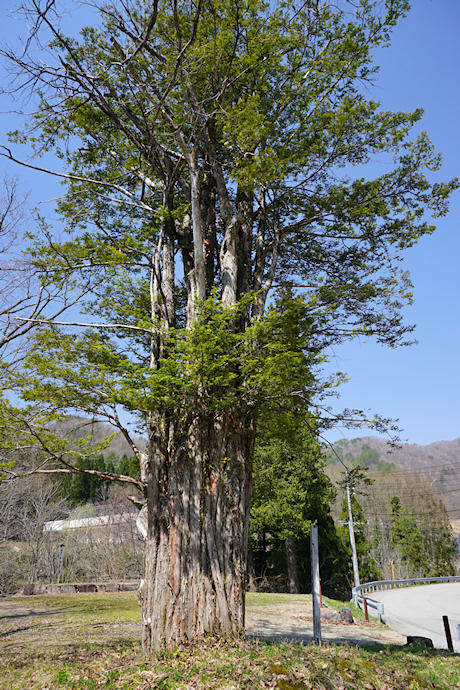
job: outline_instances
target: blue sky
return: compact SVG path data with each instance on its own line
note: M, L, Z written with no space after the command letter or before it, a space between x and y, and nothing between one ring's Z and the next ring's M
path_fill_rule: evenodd
M398 418L402 437L411 443L426 444L439 440L450 440L460 436L460 371L459 362L460 236L458 229L460 214L460 191L453 196L449 216L437 221L437 231L406 253L406 266L412 274L415 297L414 306L406 310L408 322L417 324L415 336L420 343L409 348L388 349L370 342L356 342L335 349L331 366L349 372L351 380L341 388L340 400L333 403L335 408L350 407L366 408L392 418ZM408 111L423 106L425 113L420 129L426 130L438 150L443 154L444 164L438 179L460 176L460 0L414 0L414 8L395 30L391 47L377 52L375 61L382 67L377 83L370 95L381 102L384 108ZM8 166L9 172L18 176L24 189L31 189L31 200L35 203L55 197L59 194L59 186L44 175ZM328 433L328 440L366 435L367 431L338 429ZM16 22L4 21L0 27L0 40L8 39L12 31L19 34L20 28ZM0 114L0 141L5 144L4 131L17 125L9 114ZM15 0L0 0L4 16L16 5ZM6 113L11 107L5 98L0 104L0 111ZM0 172L8 167L0 162Z
M388 349L370 342L355 342L335 350L335 362L338 368L349 373L351 380L341 388L341 398L333 407L359 407L368 408L386 417L398 418L402 438L411 443L426 444L440 440L450 440L460 437L460 323L459 319L460 281L460 190L453 195L449 215L436 221L437 229L433 235L423 238L418 245L407 251L405 265L411 274L414 287L414 305L406 310L407 322L417 324L415 334L418 344L408 348ZM438 179L460 176L460 2L456 0L414 0L412 10L395 30L391 47L378 52L376 62L382 66L373 97L379 100L384 108L409 111L422 106L425 112L420 129L426 130L437 150L443 154L443 166ZM333 430L326 438L333 440L364 435L361 430Z

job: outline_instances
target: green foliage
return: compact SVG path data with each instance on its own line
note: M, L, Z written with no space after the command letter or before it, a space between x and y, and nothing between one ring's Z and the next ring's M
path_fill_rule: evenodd
M434 499L432 503L432 511L421 517L419 521L430 563L430 575L435 576L443 576L454 575L456 572L455 563L458 557L457 545L453 538L452 528L447 511L441 501Z
M361 582L368 582L383 579L383 576L379 569L372 555L372 543L367 539L365 528L367 521L363 510L355 495L351 496L351 507L353 519L356 551ZM347 558L351 564L352 554L350 542L348 522L349 518L348 513L348 501L344 499L340 516L340 524L338 531L343 543L346 544Z
M6 471L11 470L13 469L14 465L14 461L0 461L0 483L4 480L6 472Z
M446 576L455 574L454 562L457 555L457 550L452 537L452 529L445 509L442 503L433 496L427 495L424 510L419 513L401 505L400 499L395 495L391 500L392 512L391 525L392 531L391 542L400 558L404 576Z
M399 498L395 496L391 499L392 511L392 543L397 549L401 557L402 563L409 573L409 576L422 577L427 576L429 571L429 561L422 535L416 521L415 517L407 508L403 508Z
M94 502L101 497L100 489L108 483L94 476L89 474L78 473L66 475L62 481L62 496L68 500L70 506L74 506L81 503ZM113 466L108 466L102 455L98 455L90 457L85 457L75 462L74 466L79 470L88 470L113 471Z
M214 294L204 302L192 327L187 329L172 329L165 336L163 354L157 367L151 368L140 355L137 360L119 349L117 340L104 333L87 330L76 337L55 326L44 326L37 332L34 351L27 359L28 371L14 381L19 393L26 400L64 410L77 410L97 416L109 404L114 402L139 415L154 411L164 413L170 410L203 410L209 415L221 414L233 406L256 412L279 409L284 404L305 406L316 391L313 370L321 360L305 298L281 292L275 304L269 308L265 317L242 332L234 331L232 325L241 313L250 306L254 296L249 295L235 306L226 309Z
M171 209L134 172L139 168L160 186L164 172L152 152L151 141L180 158L176 130L196 142L201 161L207 158L205 135L197 123L205 116L215 138L214 145L226 183L255 192L266 190L267 240L275 241L270 226L282 229L284 248L279 257L279 277L300 280L314 299L312 309L328 328L323 334L325 340L345 337L341 323L351 336L362 331L394 344L405 334L399 312L403 302L411 299L410 284L398 265L400 252L432 229L422 213L426 207L436 214L445 214L447 198L457 182L431 184L425 176L440 165L425 134L413 143L406 140L411 128L422 116L421 109L411 113L382 111L376 102L365 97L361 84L373 79L377 70L371 62L374 47L388 42L390 32L407 10L406 3L359 3L352 14L340 3L334 8L308 3L292 15L290 3L280 2L274 10L268 3L252 0L243 6L229 2L200 6L199 22L194 27L192 10L178 5L175 15L167 4L159 3L157 23L150 35L155 52L137 51L130 63L138 78L121 68L113 39L132 50L129 29L132 20L138 32L149 23L150 7L139 7L131 18L115 5L70 43L73 53L68 56L66 39L56 36L51 47L66 63L69 82L74 74L73 56L92 75L111 84L102 104L88 93L69 90L64 104L56 93L58 107L47 93L33 123L35 130L31 143L38 149L54 149L77 176L107 184L122 172L125 195L113 190L115 205L92 183L76 180L69 182L67 196L59 207L75 236L59 247L38 245L36 257L48 271L51 262L57 275L71 271L73 265L89 267L96 276L92 288L109 299L102 278L140 275L166 215L183 222L190 205L182 182L176 185ZM372 180L358 177L364 164L380 154L395 155L394 170ZM152 106L147 92L152 84L165 98L165 108L178 130L166 127L159 114L148 118ZM178 54L184 79L179 81L176 66ZM90 228L89 218L98 218L96 228ZM120 310L134 301L122 300ZM134 204L130 194L145 205ZM77 151L70 142L80 141Z
M315 372L323 359L317 335L317 326L310 312L310 303L304 295L296 295L292 289L285 287L279 290L272 305L268 308L264 318L253 323L246 336L248 344L244 366L248 390L259 391L259 401L264 404L261 409L275 411L305 409L311 401L316 392Z
M0 392L0 485L14 468L16 459L21 456L21 432L22 428L19 410L16 409L2 392Z
M369 473L367 486L363 487L359 476L368 476L360 464L349 471L349 482L354 491L353 502L357 499L359 506L354 504L353 515L357 509L360 516L358 522L363 524L357 527L356 538L360 538L359 529L364 529L363 537L368 541L369 558L374 559L377 568L382 574L384 579L391 579L392 575L391 565L392 561L397 578L414 577L415 573L414 566L410 563L411 549L407 547L409 557L402 559L403 542L394 537L394 523L411 539L418 541L419 550L425 553L428 562L424 574L432 576L445 576L454 573L455 551L449 517L444 504L437 497L428 480L414 473L398 469L389 473L382 463ZM337 480L338 467L328 466L328 473L345 489L346 482ZM340 516L340 506L336 506L337 519L348 520L344 505ZM395 517L395 506L401 514L397 520ZM351 463L349 456L345 454L346 461ZM358 438L354 445L361 444ZM347 531L343 526L343 534Z
M276 580L285 580L286 566L285 541L290 538L294 542L301 589L309 591L311 578L309 533L311 524L318 524L321 559L321 574L324 592L344 595L347 567L344 550L334 526L330 513L330 505L334 495L333 487L324 472L324 458L316 436L315 420L308 416L293 412L272 412L262 417L256 444L253 465L253 492L250 527L255 577L268 580L276 588Z
M266 429L260 430L254 457L254 481L251 530L258 532L269 532L283 541L289 537L297 538L308 532L311 524L320 512L327 512L333 490L322 469L323 465L319 445L307 425L305 419L293 419L285 415L278 415L263 421Z
M423 213L443 214L456 181L434 184L427 178L441 163L425 134L412 143L407 135L423 113L384 112L361 88L377 72L371 61L374 47L388 43L391 30L407 10L406 2L360 3L354 8L308 3L293 14L290 3L280 2L275 8L259 0L251 0L243 6L233 2L200 4L196 15L187 5L159 3L156 24L148 29L146 43L126 62L120 62L120 51L133 52L132 37L149 26L151 7L139 5L133 15L117 4L101 10L100 19L69 40L57 31L48 48L66 68L61 89L51 80L26 133L13 135L39 151L55 151L72 175L59 208L67 234L60 243L43 223L32 250L34 263L47 279L69 284L86 295L82 305L93 320L112 324L104 330L70 333L53 325L41 330L30 363L31 378L20 381L26 399L68 410L74 405L87 414L110 414L113 404L132 412L141 426L150 412L171 415L197 408L213 417L236 404L255 412L276 401L284 385L312 399L329 384L315 380L315 369L327 347L359 334L372 335L394 346L409 329L402 322L401 307L411 299L411 285L400 265L401 251L432 230ZM209 186L212 202L204 222L206 241L216 245L207 258L207 298L185 331L187 299L192 300L193 242L190 225L190 171L179 134L195 150L201 175L201 202ZM224 276L217 256L225 251L222 185L226 186L237 217L242 212L238 204L245 193L251 200L251 220L246 239L239 233L236 250L239 258L236 303L229 311L221 306ZM282 297L287 308L250 322L261 296L253 287L275 279L288 287ZM394 168L374 179L361 177L363 165L380 154L394 154ZM164 279L165 266L161 252L167 237L175 257L183 257L183 268ZM165 288L177 297L165 320ZM264 247L257 261L244 247ZM291 336L304 337L305 344L290 349ZM98 83L109 85L102 95Z
M120 474L138 478L140 474L139 459L135 456L128 456L124 453L115 468Z

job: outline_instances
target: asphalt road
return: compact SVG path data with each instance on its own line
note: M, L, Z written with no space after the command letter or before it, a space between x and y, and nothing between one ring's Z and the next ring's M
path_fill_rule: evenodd
M448 615L453 644L455 652L460 653L460 641L456 625L460 631L460 583L455 583L444 583L398 588L373 592L370 597L383 603L384 607L383 621L390 627L405 635L412 635L429 637L436 648L447 649L447 645L442 616Z

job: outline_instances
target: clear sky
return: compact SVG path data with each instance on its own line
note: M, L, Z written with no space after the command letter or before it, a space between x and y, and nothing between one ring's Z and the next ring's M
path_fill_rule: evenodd
M355 342L335 350L337 368L349 373L351 380L342 387L340 400L333 406L370 408L386 417L399 418L402 439L422 445L441 440L450 440L460 437L460 231L460 190L452 196L450 213L444 218L436 220L437 230L407 252L405 265L410 271L414 285L414 305L406 310L407 321L418 325L414 334L419 343L409 348L388 349L370 342ZM414 0L412 10L395 30L391 47L380 51L375 58L381 68L374 95L386 109L409 111L422 106L425 112L421 125L443 156L443 166L438 179L448 179L460 175L460 0ZM361 431L335 430L328 435L329 440L364 435Z
M370 342L355 342L335 350L332 365L349 373L351 380L341 388L340 400L333 403L335 408L348 407L368 408L385 416L399 419L402 437L411 443L426 444L439 440L450 440L460 437L460 334L459 311L460 289L460 236L458 229L460 214L460 191L453 196L449 216L437 221L438 229L432 236L423 238L419 245L407 252L406 263L414 282L415 304L407 310L407 321L417 324L415 336L420 343L409 348L388 349ZM376 63L381 65L381 72L374 90L368 94L381 101L383 108L408 111L422 106L426 110L420 129L426 130L437 148L443 154L444 163L439 180L460 175L460 0L414 0L412 10L394 32L392 46L376 53ZM7 169L18 176L25 190L30 189L33 203L58 196L59 187L45 176L6 166L0 160L0 171ZM17 0L0 0L0 7L5 18L0 27L0 40L8 40L12 32L19 33L20 29L16 22L7 21L6 16ZM5 143L4 132L16 126L12 115L0 114L0 142ZM329 440L364 435L369 432L336 430L328 434ZM11 108L5 97L0 104L3 114Z

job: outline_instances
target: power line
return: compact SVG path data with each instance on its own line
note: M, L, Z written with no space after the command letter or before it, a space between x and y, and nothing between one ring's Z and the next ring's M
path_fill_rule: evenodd
M434 464L429 464L423 465L413 469L406 469L402 466L398 466L394 461L390 460L385 460L379 459L379 461L385 463L394 465L394 471L413 472L420 472L425 471L429 472L433 469L444 468L442 467L451 468L455 468L460 472L460 459L456 459L451 462L447 461L433 465ZM348 460L352 462L360 456L351 456ZM379 469L371 466L370 471L379 472ZM342 463L342 461L336 453L335 454Z
M385 474L389 475L393 474L407 474L411 475L418 474L437 474L432 470L437 470L441 467L453 470L450 474L455 474L460 473L460 466L445 464L446 465L421 467L407 468L395 466L389 471L373 467L369 467L367 471L371 474ZM443 474L442 469L440 473L441 476Z
M447 509L443 504L438 508L430 506L428 507L434 509L413 511L405 505L403 503L402 508L409 511L408 514L412 515L423 516L435 516L440 519L444 515L450 513L458 512L460 517L460 507ZM391 509L387 510L385 505L376 507L378 511L379 509L379 514L385 514L392 515ZM377 514L369 512L369 506L363 502L362 507L366 515Z
M427 490L425 487L416 486L412 487L403 487L387 485L381 485L383 486L371 488L369 491L367 486L362 489L357 489L354 491L355 495L364 497L371 496L376 500L381 500L394 495L409 500L418 499L416 500L442 501L442 497L446 494L460 492L460 487L455 487L451 489L441 490L434 486Z

